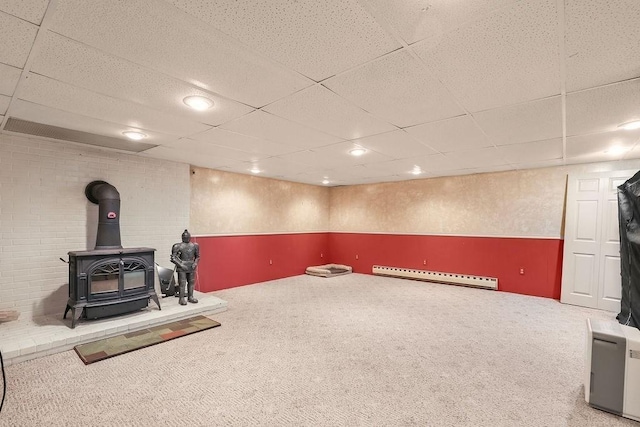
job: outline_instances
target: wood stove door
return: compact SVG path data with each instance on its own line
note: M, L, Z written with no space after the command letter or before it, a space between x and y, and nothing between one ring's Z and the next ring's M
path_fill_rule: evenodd
M147 282L148 266L142 258L132 257L128 257L122 259L122 296L128 296L147 292Z
M120 298L121 292L120 287L121 265L121 260L117 258L110 258L112 259L101 262L89 270L88 279L88 301L101 301Z
M146 293L148 269L146 263L142 258L134 257L124 257L120 258L114 258L102 262L91 268L89 274L88 301L103 301Z

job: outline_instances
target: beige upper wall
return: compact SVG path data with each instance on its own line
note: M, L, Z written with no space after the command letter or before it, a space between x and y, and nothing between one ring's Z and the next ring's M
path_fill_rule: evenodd
M412 234L433 234L479 236L562 238L567 175L613 170L640 169L640 160L629 161L580 165L416 180L390 183L340 187L332 188L330 204L330 230L334 232L370 232Z
M191 167L191 233L197 235L240 234L301 232L325 232L329 230L329 188L245 175L196 167Z
M191 168L191 191L190 230L196 235L244 234L329 231L336 232L347 232L519 237L562 238L567 175L616 170L639 170L640 160L631 161L602 163L425 179L388 183L328 188L195 167Z

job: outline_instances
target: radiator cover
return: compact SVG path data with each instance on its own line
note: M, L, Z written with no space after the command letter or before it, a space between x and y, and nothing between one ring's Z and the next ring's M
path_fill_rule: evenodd
M454 273L420 270L405 268L373 265L372 269L372 273L376 275L414 279L440 283L452 284L457 285L474 287L493 290L498 290L498 279L496 278L470 275Z

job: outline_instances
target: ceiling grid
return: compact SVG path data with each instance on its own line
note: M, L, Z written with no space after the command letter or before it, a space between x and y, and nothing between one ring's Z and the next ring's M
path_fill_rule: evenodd
M640 129L622 130L618 125L640 119L640 2L627 0L584 2L580 0L409 0L398 2L379 0L234 0L141 0L134 2L87 2L83 0L26 0L0 3L0 39L11 41L0 46L0 133L53 138L92 145L205 167L319 185L347 185L640 158ZM203 111L190 110L183 100L190 96L207 97L212 105ZM144 138L137 147L122 134L133 130ZM348 153L359 146L367 152L354 158Z

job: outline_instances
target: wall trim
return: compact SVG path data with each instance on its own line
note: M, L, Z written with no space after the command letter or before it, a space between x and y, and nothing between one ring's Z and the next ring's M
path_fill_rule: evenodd
M357 231L329 231L329 233L344 234L364 234L387 235L397 235L420 236L462 237L473 238L481 238L522 239L535 239L558 240L563 240L563 237L559 236L527 236L505 235L493 235L471 234L457 234L435 233L427 233L395 232L379 232Z
M528 236L506 235L493 235L471 234L455 234L433 233L389 232L346 231L319 231L285 231L263 232L240 232L234 233L192 234L193 238L203 237L223 237L246 236L271 235L296 234L332 233L339 234L364 234L387 235L429 236L456 237L482 238L523 239L563 240L563 237L555 236Z
M263 232L244 232L230 233L208 234L192 234L192 237L196 238L219 237L230 237L251 236L274 235L280 235L303 234L314 234L331 233L331 231L319 231L285 231Z

